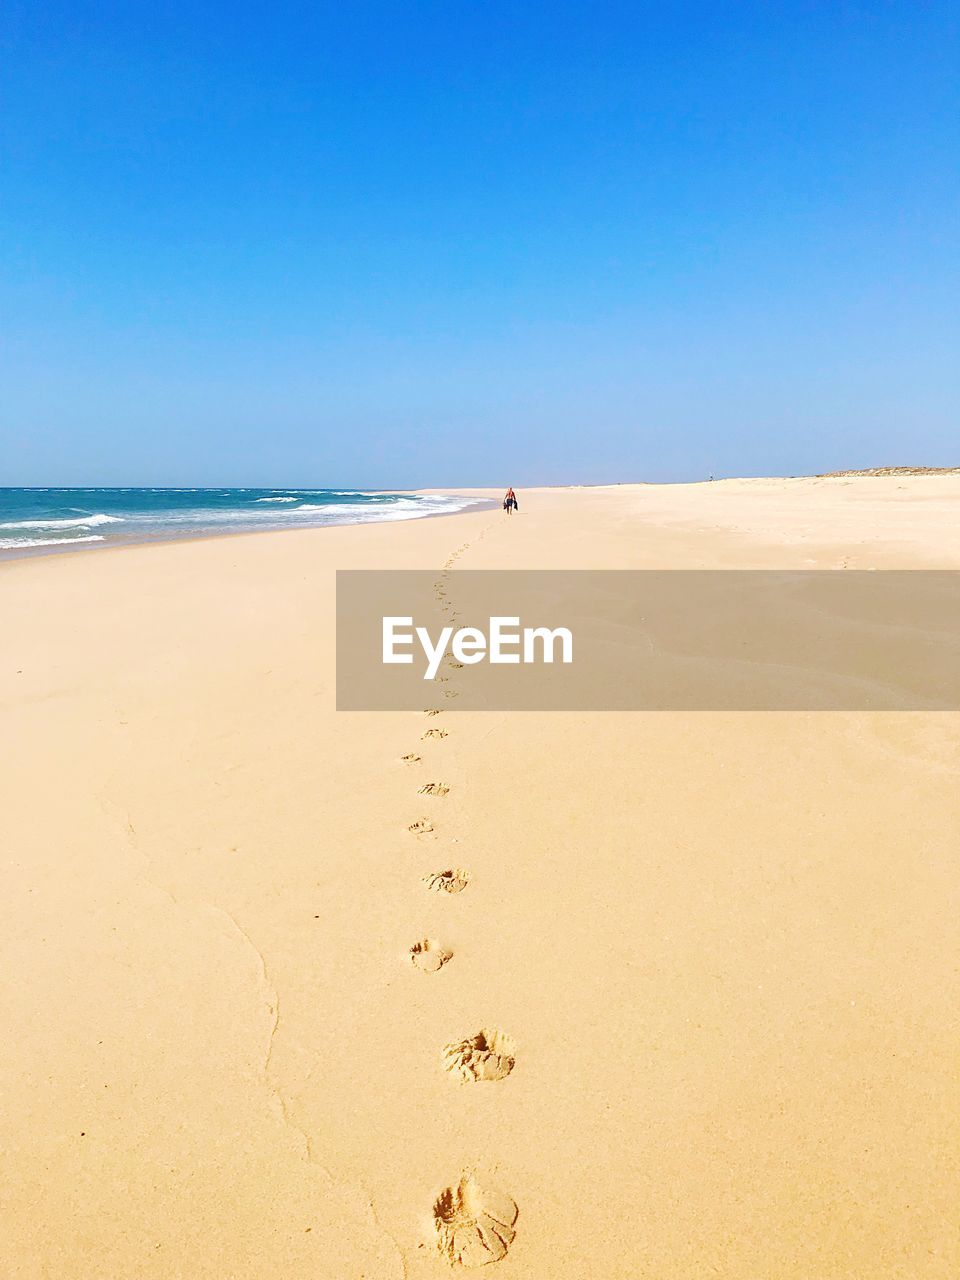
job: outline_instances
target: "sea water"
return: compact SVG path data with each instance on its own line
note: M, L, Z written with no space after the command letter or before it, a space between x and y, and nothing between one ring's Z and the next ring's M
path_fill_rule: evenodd
M477 505L475 498L426 494L420 495L338 489L185 488L126 488L0 488L0 555L33 554L49 549L91 548L124 542L242 532L402 520L449 513Z

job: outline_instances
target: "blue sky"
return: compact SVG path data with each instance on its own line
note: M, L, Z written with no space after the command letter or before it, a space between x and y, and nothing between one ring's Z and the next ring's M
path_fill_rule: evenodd
M933 3L684 4L489 2L308 4L13 3L0 21L0 484L502 485L796 473L885 463L958 463L960 44L955 6Z

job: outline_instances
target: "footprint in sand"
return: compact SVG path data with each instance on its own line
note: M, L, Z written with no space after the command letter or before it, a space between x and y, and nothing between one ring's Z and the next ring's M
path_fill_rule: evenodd
M418 835L430 833L434 830L434 825L428 818L420 818L409 825L407 829L414 835Z
M427 782L418 789L418 794L427 795L443 796L449 793L450 788L447 784L440 782Z
M453 952L432 939L425 938L413 945L409 951L411 962L420 970L426 973L433 973L437 971L452 958Z
M424 714L428 716L435 716L441 713L441 709L437 708L429 708L424 710Z
M469 882L469 874L461 868L457 868L429 874L423 877L423 881L429 889L439 892L441 891L453 894L461 892Z
M431 728L425 732L422 736L423 739L442 739L449 735L447 730L436 728Z
M441 1055L445 1071L469 1082L498 1081L504 1079L513 1070L515 1063L515 1045L510 1037L495 1029L485 1029L461 1042L448 1044Z
M499 1261L505 1257L516 1236L514 1227L519 1215L518 1207L509 1195L501 1191L481 1186L471 1174L463 1174L456 1185L445 1189L437 1199L432 1210L439 1252L450 1264L473 1268Z
M419 754L413 753L408 753L400 757L402 763L415 763L419 762L423 759Z

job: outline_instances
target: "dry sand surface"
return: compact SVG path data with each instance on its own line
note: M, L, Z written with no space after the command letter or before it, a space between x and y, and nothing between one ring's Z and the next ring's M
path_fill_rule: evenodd
M889 1280L951 1280L958 1275L957 953L960 717L953 714L338 714L333 710L334 567L960 567L960 476L898 476L520 492L520 516L484 511L409 523L259 535L49 557L0 565L4 895L0 899L4 987L0 1071L0 1276L42 1280L418 1280L450 1273L437 1242L505 1280ZM461 869L463 881L425 883L424 876Z

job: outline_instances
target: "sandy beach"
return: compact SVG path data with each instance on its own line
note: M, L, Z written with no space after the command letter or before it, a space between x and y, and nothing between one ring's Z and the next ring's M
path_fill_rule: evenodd
M471 1174L508 1251L482 1273L508 1280L952 1280L959 1272L960 1110L956 1074L960 714L338 713L334 705L334 578L336 568L871 568L960 568L960 475L778 479L521 491L519 516L486 510L402 523L263 534L73 553L0 564L2 741L3 993L0 1276L45 1280L417 1280L452 1274L438 1249L434 1207ZM444 1070L443 1050L480 1034L499 1045L502 1079ZM431 891L423 877L463 868L462 892ZM412 963L410 947L431 940L425 969Z

